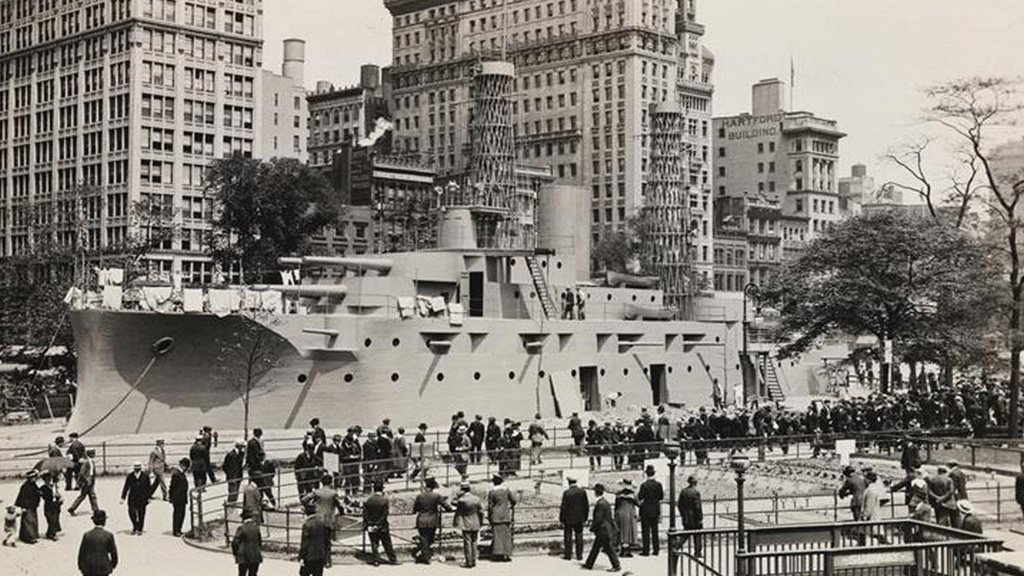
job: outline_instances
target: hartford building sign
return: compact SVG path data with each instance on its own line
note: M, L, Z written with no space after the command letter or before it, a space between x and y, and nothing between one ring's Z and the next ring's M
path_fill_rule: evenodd
M754 116L746 115L726 118L722 120L722 126L726 131L726 139L731 141L758 138L773 138L778 136L781 123L783 119L783 114Z

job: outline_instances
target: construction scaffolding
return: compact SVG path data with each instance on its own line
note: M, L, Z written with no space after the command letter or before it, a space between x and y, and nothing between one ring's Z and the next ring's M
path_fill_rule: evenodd
M684 141L686 117L683 108L677 103L661 103L652 107L649 167L643 215L643 258L649 262L659 277L666 305L676 308L684 318L688 317L692 303L690 291L693 252L690 225L689 201L686 179L686 146Z

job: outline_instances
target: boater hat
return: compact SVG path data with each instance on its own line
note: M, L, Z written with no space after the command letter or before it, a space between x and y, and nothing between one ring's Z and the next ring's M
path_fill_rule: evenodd
M967 500L961 500L957 502L957 508L960 513L965 515L973 513L973 505Z

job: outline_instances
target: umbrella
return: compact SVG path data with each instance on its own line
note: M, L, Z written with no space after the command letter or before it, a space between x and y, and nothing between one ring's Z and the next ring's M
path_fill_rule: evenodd
M35 464L34 469L44 472L60 472L66 469L74 468L74 463L68 458L61 456L55 456L42 459Z

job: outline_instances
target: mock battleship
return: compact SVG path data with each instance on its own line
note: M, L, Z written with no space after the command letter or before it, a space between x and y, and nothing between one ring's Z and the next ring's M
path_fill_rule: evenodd
M514 72L511 63L483 62L475 77L470 159L466 179L438 189L438 248L425 251L346 257L304 256L283 259L280 284L239 287L126 287L123 278L106 277L99 292L70 296L78 359L78 397L69 428L98 435L193 430L205 425L240 430L247 410L250 425L271 429L303 428L312 416L339 425L374 424L387 416L409 427L420 421L442 425L455 410L504 417L560 416L604 409L611 400L620 405L710 404L716 385L728 399L735 396L728 383L738 383L737 321L682 321L677 310L666 306L666 290L642 278L598 286L585 278L589 264L589 189L570 186L530 186L517 168L511 106ZM666 129L653 137L650 199L662 220L664 277L679 284L686 258L685 171L681 169L683 112L665 109ZM565 319L562 301L567 291L581 298L584 312Z

